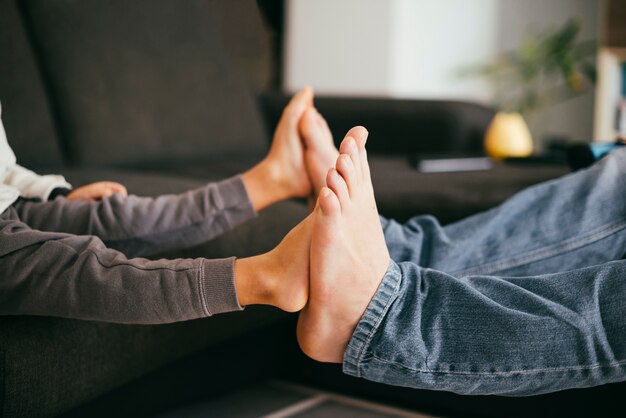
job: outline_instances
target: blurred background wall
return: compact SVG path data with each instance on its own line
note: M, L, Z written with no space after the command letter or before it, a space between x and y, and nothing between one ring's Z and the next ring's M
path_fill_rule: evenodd
M601 1L595 0L438 0L287 0L285 6L285 32L283 40L283 66L282 89L293 91L305 85L313 85L320 94L455 99L488 103L492 93L488 85L479 80L459 76L459 71L468 66L486 63L500 52L517 48L525 38L548 28L560 26L574 16L583 24L580 39L599 38ZM559 136L570 140L592 140L594 100L592 91L570 101L555 106L543 114L533 129L536 142L540 143Z

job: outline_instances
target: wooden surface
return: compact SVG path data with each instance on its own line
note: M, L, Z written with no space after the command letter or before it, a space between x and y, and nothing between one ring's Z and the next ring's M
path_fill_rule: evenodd
M613 48L626 48L626 1L622 0L605 0L604 26L604 38L602 41L603 46L607 46Z

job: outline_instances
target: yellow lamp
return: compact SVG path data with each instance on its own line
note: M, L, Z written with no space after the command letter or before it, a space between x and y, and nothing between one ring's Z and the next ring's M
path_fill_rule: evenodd
M509 157L527 157L531 155L533 150L533 144L531 135L529 129L522 116L516 112L512 113L498 112L490 124L485 137L485 149L488 155L495 159L501 159Z

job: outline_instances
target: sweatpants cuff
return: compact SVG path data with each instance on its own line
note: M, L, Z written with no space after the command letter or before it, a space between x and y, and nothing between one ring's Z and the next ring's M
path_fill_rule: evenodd
M373 298L366 309L359 322L348 344L344 353L343 366L343 372L356 377L360 377L360 364L364 354L368 348L372 337L375 333L398 292L402 275L399 267L392 259L387 270Z
M223 259L207 259L203 261L199 279L200 294L202 299L202 304L206 315L211 316L215 314L243 310L243 308L239 303L236 291L234 279L234 267L235 257Z

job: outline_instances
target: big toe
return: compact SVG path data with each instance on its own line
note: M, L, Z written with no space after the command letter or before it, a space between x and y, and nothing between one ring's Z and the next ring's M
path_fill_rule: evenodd
M359 149L364 148L368 137L369 133L365 127L361 126L356 126L351 128L346 135L354 138L355 142Z
M299 125L299 129L307 148L326 153L333 154L338 153L334 145L331 132L325 120L315 108L311 107L304 112Z
M318 132L319 128L316 122L316 111L312 108L308 108L304 113L301 119L299 124L299 128L300 132L304 139L307 146L314 146L315 144L314 138Z
M353 163L360 178L369 178L370 173L365 146L366 142L367 142L368 132L363 126L358 126L353 128L347 133L345 138L340 147L341 154L347 154L350 156Z

